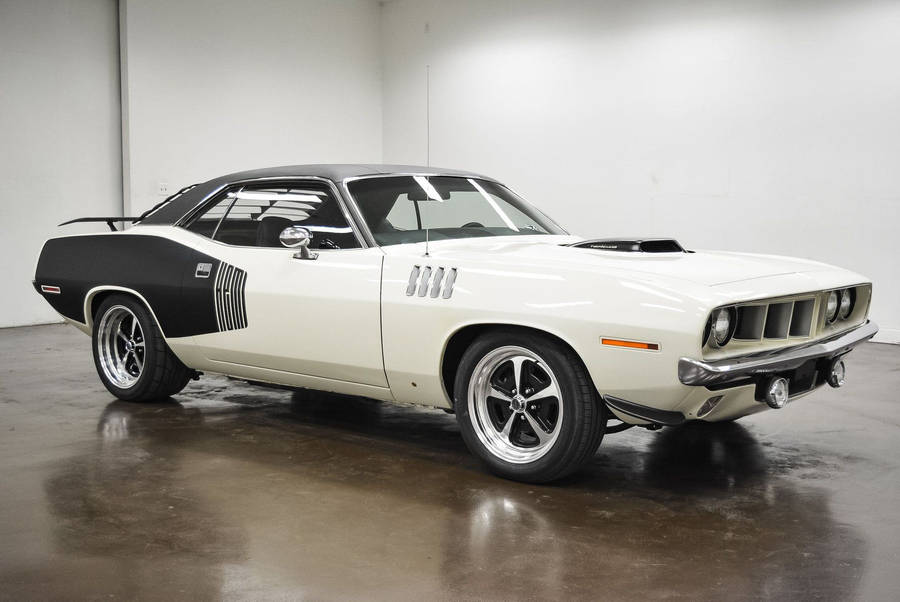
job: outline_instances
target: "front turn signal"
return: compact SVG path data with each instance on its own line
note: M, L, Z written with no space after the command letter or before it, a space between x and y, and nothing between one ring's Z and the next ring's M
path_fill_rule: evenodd
M601 338L601 344L610 346L630 348L637 349L659 351L659 343L642 342L607 338Z

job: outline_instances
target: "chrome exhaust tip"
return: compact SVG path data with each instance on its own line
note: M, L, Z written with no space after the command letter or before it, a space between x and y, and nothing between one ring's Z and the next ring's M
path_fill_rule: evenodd
M784 407L788 400L789 391L787 378L777 377L770 380L766 387L766 391L764 400L768 406L774 409L780 409Z
M827 377L827 381L830 386L834 388L838 388L844 385L845 383L846 368L843 360L837 357L832 363Z

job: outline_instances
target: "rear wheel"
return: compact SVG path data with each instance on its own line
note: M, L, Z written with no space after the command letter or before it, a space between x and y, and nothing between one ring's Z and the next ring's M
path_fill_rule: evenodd
M169 349L152 316L142 303L127 295L112 295L103 301L95 317L92 334L94 362L100 379L109 391L120 399L128 401L151 401L165 398L180 392L192 377L192 372Z
M493 331L475 340L461 359L454 386L456 415L467 447L494 472L506 478L530 482L548 482L565 476L576 470L592 457L602 439L606 417L604 408L580 359L572 350L553 339L532 333L510 329Z

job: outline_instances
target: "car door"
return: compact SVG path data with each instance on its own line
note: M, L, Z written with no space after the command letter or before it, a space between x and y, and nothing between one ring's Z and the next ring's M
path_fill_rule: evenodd
M220 261L214 266L197 265L197 276L212 280L218 332L194 336L194 356L202 356L208 369L264 381L383 396L340 383L387 389L381 349L380 293L383 252L377 248L363 248L333 187L319 180L250 182L224 190L185 228L194 235L194 248ZM302 226L311 232L310 259L302 259L296 249L285 248L278 237L287 226Z

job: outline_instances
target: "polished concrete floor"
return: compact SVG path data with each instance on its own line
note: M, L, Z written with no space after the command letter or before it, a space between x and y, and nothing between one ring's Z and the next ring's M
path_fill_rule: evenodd
M0 599L563 599L900 599L900 347L868 344L851 355L846 388L823 390L778 412L767 412L730 425L702 425L651 432L635 429L607 438L586 472L550 487L507 482L483 473L464 448L453 416L435 410L256 388L220 377L205 377L169 403L135 404L113 401L94 373L88 338L67 326L0 329Z

